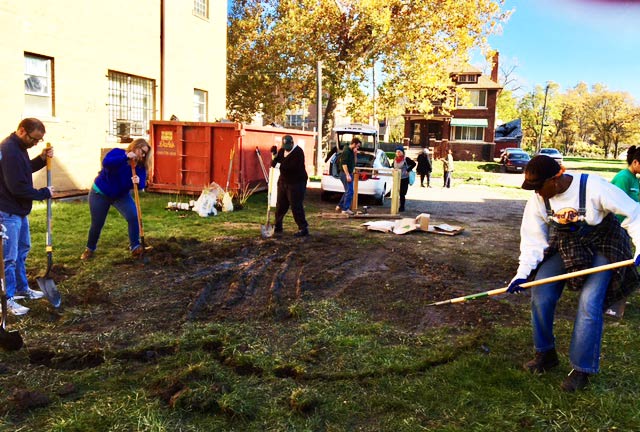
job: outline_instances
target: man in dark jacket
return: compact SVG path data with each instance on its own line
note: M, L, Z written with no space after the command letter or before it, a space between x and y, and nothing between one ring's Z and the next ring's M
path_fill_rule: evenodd
M282 233L283 229L283 219L289 208L291 206L292 215L298 227L298 232L293 235L296 237L304 237L309 235L308 224L305 217L305 213L303 204L308 177L305 166L305 158L303 150L295 144L293 138L289 135L285 135L282 139L282 146L278 151L275 145L272 149L274 157L271 164L274 167L279 164L280 174L277 186L277 197L274 233Z
M3 246L5 270L6 292L8 311L16 315L26 314L30 309L15 302L14 296L22 296L28 299L38 299L45 296L41 291L29 289L25 264L31 245L28 216L32 208L32 200L44 200L52 197L53 187L37 189L33 187L32 174L46 166L46 157L53 157L53 147L45 148L36 158L30 159L27 150L42 141L46 131L42 122L34 118L25 118L19 124L17 130L0 143L0 222L6 229L7 238Z
M429 157L429 151L427 148L423 148L422 152L418 155L417 160L417 166L416 171L419 176L420 174L420 186L424 188L424 180L426 175L427 183L426 187L430 187L430 177L432 169L431 161Z

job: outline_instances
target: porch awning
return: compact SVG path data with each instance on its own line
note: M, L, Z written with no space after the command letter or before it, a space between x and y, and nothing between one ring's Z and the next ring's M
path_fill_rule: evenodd
M456 118L452 118L450 124L452 126L456 126L479 127L484 127L484 128L488 127L488 123L487 119L474 119Z

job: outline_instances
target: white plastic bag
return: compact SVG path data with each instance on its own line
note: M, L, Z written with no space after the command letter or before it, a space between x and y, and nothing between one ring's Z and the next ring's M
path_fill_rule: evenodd
M219 195L223 193L222 189L217 183L213 182L209 186L205 187L199 197L195 202L193 206L193 211L197 212L199 216L203 217L207 217L212 214L217 216L217 211L215 207L218 200Z

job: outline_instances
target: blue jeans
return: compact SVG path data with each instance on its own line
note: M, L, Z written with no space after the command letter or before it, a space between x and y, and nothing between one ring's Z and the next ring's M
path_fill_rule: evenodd
M347 182L346 175L343 170L340 173L340 179L344 187L345 192L342 197L338 205L344 211L350 209L354 193L353 184L353 175L351 182Z
M597 373L599 369L600 350L603 331L603 304L607 288L611 279L611 270L588 275L579 294L578 308L575 320L569 352L570 362L575 370L587 373ZM560 281L531 288L532 321L534 345L537 352L544 352L555 348L555 340L553 329L555 309L564 287L565 281ZM542 264L536 276L536 280L551 277L565 273L565 268L560 256L556 254ZM608 264L608 260L600 254L596 254L592 263L592 267Z
M101 231L105 223L111 205L127 220L130 249L132 250L140 246L140 236L137 215L137 211L135 203L130 194L117 199L113 199L106 196L91 189L88 200L91 217L91 225L89 231L87 243L87 248L93 251L96 250Z
M14 215L0 211L0 221L6 228L7 239L3 241L4 262L5 266L6 296L10 300L16 293L25 291L29 288L27 279L25 262L29 253L31 245L29 221L27 216Z

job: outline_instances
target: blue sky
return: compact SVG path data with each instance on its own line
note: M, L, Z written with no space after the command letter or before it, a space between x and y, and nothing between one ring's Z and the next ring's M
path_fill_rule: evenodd
M611 91L627 91L640 103L640 1L550 0L505 0L505 10L514 10L510 20L502 25L502 34L491 36L489 40L492 47L500 52L500 62L503 66L518 64L512 76L516 76L524 92L529 92L538 84L544 86L548 80L560 84L562 91L575 86L580 80L590 85L603 82Z

